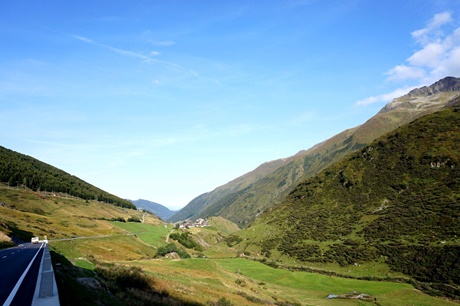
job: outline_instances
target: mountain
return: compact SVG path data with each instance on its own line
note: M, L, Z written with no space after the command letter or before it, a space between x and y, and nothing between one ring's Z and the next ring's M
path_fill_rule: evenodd
M176 221L191 218L214 216L221 216L236 223L242 228L250 223L262 212L285 199L288 194L302 181L309 178L353 152L360 149L380 136L393 130L422 116L439 110L460 96L460 78L447 77L431 85L416 89L401 97L395 99L362 125L346 130L307 150L301 151L290 157L269 162L261 165L254 170L210 192L201 195L193 200L181 210L171 217L168 221Z
M146 200L142 199L137 199L139 200L128 200L131 202L138 208L141 208L150 212L154 214L164 220L172 216L175 212L170 210L166 207L160 204Z
M61 193L87 200L96 200L123 207L135 209L135 206L130 202L102 190L74 176L48 164L42 162L32 157L13 151L0 146L0 182L8 183L8 186L22 186L37 191L47 191L56 194Z
M460 97L446 109L420 118L378 139L297 186L283 202L266 211L248 228L238 233L237 243L238 252L260 254L272 259L305 262L335 263L345 267L371 262L371 266L386 264L394 271L400 272L428 285L434 291L439 290L460 297L460 219L460 119Z

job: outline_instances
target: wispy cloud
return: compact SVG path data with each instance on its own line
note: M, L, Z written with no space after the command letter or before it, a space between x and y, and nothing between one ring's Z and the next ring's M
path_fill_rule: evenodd
M414 79L419 79L424 77L425 75L425 70L421 68L417 67L412 67L404 65L399 65L394 67L385 73L388 77L387 76L387 80L396 81Z
M92 40L85 37L76 35L72 35L72 37L81 41L91 44L95 44L97 43Z
M165 40L167 41L153 41L153 44L157 46L166 47L168 47L176 44L175 42L170 40Z
M171 62L159 60L151 56L136 52L115 47L97 42L88 38L81 36L76 35L72 35L72 37L83 42L97 46L125 56L136 58L148 63L157 63L169 66L181 70L188 71L188 69L180 65ZM154 53L153 55L159 55Z
M428 85L446 76L460 76L460 27L454 28L448 27L454 23L454 19L449 11L434 15L424 28L412 32L411 35L415 42L419 47L403 64L397 65L385 72L387 82L396 82L402 86L393 92L376 96L366 98L356 102L354 106L364 106L379 102L387 102L396 97L401 93L404 94L412 88ZM409 86L408 82L415 82L418 86Z
M443 31L441 29L442 26L446 24L451 23L453 20L450 12L442 12L444 13L436 14L430 21L427 26L421 29L412 32L412 37L419 43L423 44L427 44L436 39L444 35Z
M402 96L406 94L411 90L417 87L415 86L411 86L413 87L407 87L399 88L389 93L368 97L364 99L360 100L355 103L355 106L367 106L376 103L383 102L387 102L392 100L395 98Z
M163 47L168 47L172 46L176 44L176 42L171 40L157 40L153 38L154 36L152 31L151 30L147 30L142 33L142 34L147 40L150 43L156 46Z
M221 84L218 80L213 79L204 77L198 73L194 70L172 62L160 60L154 57L158 56L162 53L156 51L152 51L148 56L144 54L111 46L106 44L100 43L96 41L83 36L75 35L70 36L82 42L103 48L115 53L125 56L136 58L146 63L150 63L151 64L155 63L164 65L182 71L187 74L192 76L197 79L208 82L211 82L215 84ZM158 42L160 45L167 46L175 43L171 41L165 41L161 42Z

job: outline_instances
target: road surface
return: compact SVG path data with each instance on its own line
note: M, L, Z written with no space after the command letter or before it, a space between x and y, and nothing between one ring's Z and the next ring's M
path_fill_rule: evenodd
M41 260L44 247L44 243L35 244L25 243L16 247L0 250L0 304L5 306L10 305L14 306L17 305L31 305L35 289ZM19 287L19 284L22 278L22 282ZM25 271L29 269L27 273Z

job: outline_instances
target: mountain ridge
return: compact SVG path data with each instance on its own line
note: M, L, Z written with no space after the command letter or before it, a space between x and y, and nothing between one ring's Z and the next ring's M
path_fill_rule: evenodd
M394 271L400 272L426 284L434 292L439 290L458 299L460 295L460 240L457 234L460 230L460 205L460 98L454 103L442 110L417 119L385 135L298 185L284 201L266 211L248 228L237 233L235 248L240 252L260 254L272 260L329 263L336 263L344 267L371 262L370 266L385 263Z
M88 183L79 178L53 166L27 155L0 146L0 182L4 182L11 186L22 186L37 191L46 191L67 194L87 200L96 200L123 207L133 209L136 207L130 202L120 198Z
M163 220L165 220L174 214L175 212L163 205L158 203L143 199L139 199L137 200L128 200L132 203L138 208L149 211L159 217Z
M374 116L361 125L346 130L306 150L302 150L292 156L266 163L224 185L218 187L212 191L201 195L193 200L168 220L175 221L191 218L213 216L221 216L234 222L243 227L252 222L258 214L283 200L295 187L300 182L310 177L354 151L361 148L378 137L395 129L402 125L422 116L439 110L450 102L460 96L460 78L446 77L431 85L416 89L401 97L395 99L386 105Z

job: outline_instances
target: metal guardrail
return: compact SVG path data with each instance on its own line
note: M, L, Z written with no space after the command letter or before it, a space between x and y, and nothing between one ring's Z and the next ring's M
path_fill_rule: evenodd
M46 244L43 254L40 266L38 277L33 300L32 306L60 306L58 291L55 279L54 272L51 260L48 244Z

